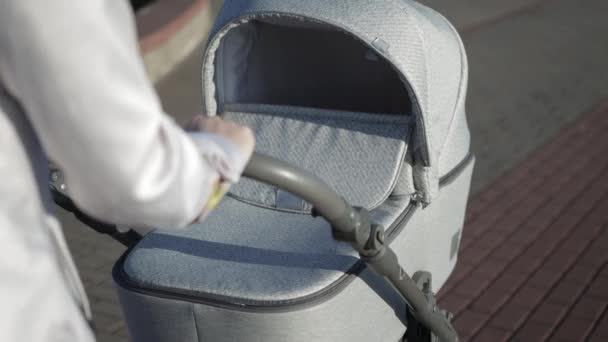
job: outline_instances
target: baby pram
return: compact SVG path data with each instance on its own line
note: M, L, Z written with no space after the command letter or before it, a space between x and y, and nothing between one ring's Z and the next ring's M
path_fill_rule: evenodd
M469 134L464 107L467 84L467 64L463 46L455 30L441 15L417 3L404 0L365 1L361 0L226 0L208 42L202 71L205 111L249 126L256 132L257 152L274 158L255 155L244 177L205 222L178 232L160 229L150 234L127 251L116 264L113 274L132 340L149 342L190 341L330 342L431 340L427 326L447 340L455 339L446 315L435 306L433 294L444 284L456 262L474 159L469 151ZM395 260L378 259L379 254L392 258L392 252L380 252L389 244L404 269L398 268ZM351 212L342 199L359 209ZM372 270L389 277L392 284Z

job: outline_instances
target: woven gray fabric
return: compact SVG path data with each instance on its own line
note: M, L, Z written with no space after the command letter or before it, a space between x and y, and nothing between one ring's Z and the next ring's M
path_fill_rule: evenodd
M437 132L433 143L434 153L440 158L452 158L446 155L445 151L450 128L464 121L466 126L466 118L458 113L464 113L464 108L468 82L468 70L467 59L462 42L455 28L442 15L423 5L412 1L412 5L422 17L418 22L422 35L425 39L424 49L427 62L428 102L428 112L433 114L427 120L430 129ZM458 152L459 156L468 151L468 144ZM442 175L450 169L439 170L438 174Z
M182 231L160 230L147 235L130 253L124 264L124 270L129 279L143 287L193 295L214 295L236 298L241 302L294 300L317 293L339 279L358 259L350 246L333 240L327 223L319 218L258 207L226 197L206 221ZM443 285L456 263L450 252L454 236L458 237L462 227L466 198L459 195L468 191L473 163L470 163L455 181L444 187L438 200L423 210L417 210L391 244L408 273L426 269L433 274L434 292ZM394 223L410 202L409 196L400 196L388 200L371 213L372 221L387 227Z
M279 301L300 298L319 291L335 281L357 262L358 258L350 245L332 240L330 227L323 219L301 214L290 213L267 209L241 202L230 197L226 197L204 223L195 225L184 231L160 231L147 235L130 254L124 265L125 273L137 283L155 288L166 288L176 291L198 292L259 301ZM394 221L410 202L409 197L401 197L387 202L371 213L373 221L388 226Z
M397 179L395 187L391 195L396 196L413 195L416 191L415 185L414 183L412 154L410 146L408 148L403 165L399 175Z
M401 0L368 1L364 0L338 0L334 1L312 0L308 1L292 0L235 0L226 2L216 22L205 57L203 72L203 84L208 114L217 114L218 104L222 106L222 99L217 97L216 89L222 89L224 85L214 83L216 50L221 46L221 40L230 30L258 19L274 23L293 22L292 26L303 27L306 20L316 22L313 28L318 29L318 23L323 23L349 33L390 62L408 87L409 95L413 102L413 113L418 117L415 130L417 162L425 164L414 169L417 174L417 187L424 195L425 201L430 202L437 192L437 185L439 176L438 161L442 148L448 143L446 138L452 126L456 110L463 111L466 94L467 74L466 58L462 44L455 30L443 17L432 10L413 1ZM275 51L280 51L281 47L278 43Z
M261 105L226 105L227 112L223 114L225 118L252 127L256 136L256 151L269 155L311 172L323 180L347 200L351 204L372 209L381 204L390 194L394 187L404 159L407 135L402 134L408 131L409 117L402 115L386 115L320 110L296 107ZM231 193L242 199L272 207L276 206L277 188L248 179L244 179L231 189Z
M359 277L355 277L349 285L336 296L331 296L317 304L277 313L260 310L255 312L182 301L134 292L118 287L119 298L124 310L130 337L133 342L317 342L397 342L404 334L405 326L402 320L405 315L405 303L390 286L376 276L369 270L364 270Z

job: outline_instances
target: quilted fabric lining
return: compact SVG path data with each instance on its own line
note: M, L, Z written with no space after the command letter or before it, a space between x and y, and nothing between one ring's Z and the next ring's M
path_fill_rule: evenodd
M370 209L375 208L388 198L394 188L404 160L407 147L406 138L409 132L409 118L404 115L392 115L357 113L286 106L262 105L239 105L226 105L225 118L251 127L255 131L257 152L269 155L309 171L318 176L352 204ZM244 179L231 189L231 194L236 198L273 208L281 208L277 188L248 179ZM303 203L301 208L289 208L292 210L308 212L311 207Z

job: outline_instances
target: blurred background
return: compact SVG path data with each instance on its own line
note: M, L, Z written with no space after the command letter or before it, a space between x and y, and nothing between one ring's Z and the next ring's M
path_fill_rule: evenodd
M440 303L456 314L455 324L465 341L608 341L608 130L608 2L604 0L421 0L452 21L461 34L468 52L470 75L467 105L473 147L477 160L468 212L457 269L440 294ZM167 112L181 122L202 111L200 76L201 55L209 30L222 0L132 0L140 36L140 48L150 78L155 84ZM88 229L64 212L59 211L67 237L91 301L100 342L129 340L111 281L111 266L125 250L121 245Z

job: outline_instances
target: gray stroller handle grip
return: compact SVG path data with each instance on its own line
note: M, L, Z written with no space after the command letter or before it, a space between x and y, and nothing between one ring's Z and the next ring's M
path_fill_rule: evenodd
M290 192L313 205L316 214L323 217L330 223L338 228L349 229L345 227L342 220L354 210L344 199L322 180L313 174L305 170L293 166L283 161L258 153L254 153L251 158L244 171L242 176L273 185Z

